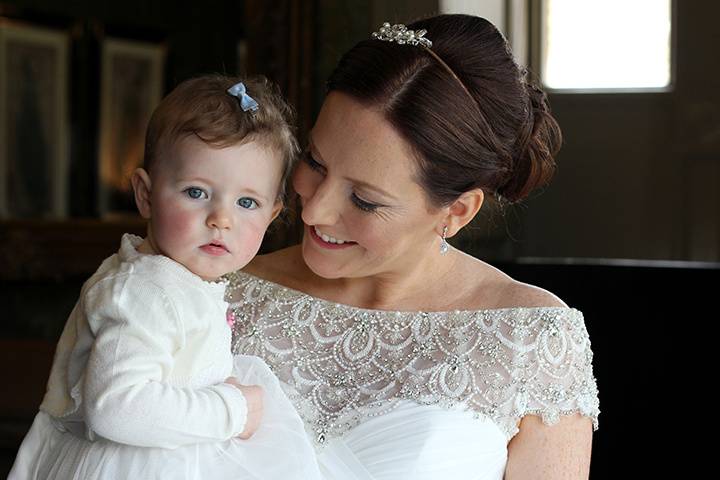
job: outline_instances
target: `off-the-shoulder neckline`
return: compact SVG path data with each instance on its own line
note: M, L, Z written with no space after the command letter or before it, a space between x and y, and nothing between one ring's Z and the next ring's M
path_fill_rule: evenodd
M233 275L242 275L263 283L271 285L275 288L290 292L296 295L303 297L310 298L323 304L338 306L342 308L380 315L394 314L398 315L414 315L421 314L436 315L459 314L488 313L499 313L511 311L536 311L541 312L546 311L551 312L555 311L573 313L573 312L582 313L573 307L555 306L510 307L492 308L468 310L459 309L455 310L435 311L425 311L387 310L366 308L342 303L314 296L296 289L257 276L241 270L239 270L226 276L231 280Z

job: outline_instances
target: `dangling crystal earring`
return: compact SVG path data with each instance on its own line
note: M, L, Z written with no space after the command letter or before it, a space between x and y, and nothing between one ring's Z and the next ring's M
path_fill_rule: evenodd
M446 236L448 228L447 226L444 226L442 236L440 247L440 254L443 255L447 253L449 249L449 245L447 241L446 240Z

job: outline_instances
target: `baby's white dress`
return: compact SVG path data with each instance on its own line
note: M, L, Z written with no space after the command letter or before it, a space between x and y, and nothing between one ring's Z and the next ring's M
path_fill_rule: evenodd
M305 435L302 422L266 364L255 356L232 356L230 349L231 332L226 319L225 284L206 282L166 256L139 254L136 249L143 239L124 234L118 253L106 259L84 286L59 341L44 400L28 434L24 440L8 479L273 479L319 479L312 445ZM244 384L258 384L264 387L264 414L259 430L248 441L235 438L244 429L247 411L245 398L236 387L222 382L232 374Z
M235 318L233 352L261 356L280 379L282 387L298 410L316 447L318 461L323 478L342 480L429 480L433 479L502 480L507 460L507 446L524 415L538 415L548 426L557 423L562 415L579 414L590 417L596 430L599 411L598 389L592 370L592 350L582 314L573 308L515 308L471 311L415 312L369 310L327 301L242 272L231 275L227 298Z

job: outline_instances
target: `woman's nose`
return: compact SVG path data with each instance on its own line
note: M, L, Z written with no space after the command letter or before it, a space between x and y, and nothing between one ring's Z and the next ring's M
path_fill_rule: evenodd
M327 179L316 184L316 188L310 192L305 196L301 195L302 203L302 219L306 225L332 225L337 223L340 202L339 193Z

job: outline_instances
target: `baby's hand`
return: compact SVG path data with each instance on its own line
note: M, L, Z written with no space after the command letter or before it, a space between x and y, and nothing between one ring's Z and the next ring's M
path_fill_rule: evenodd
M259 427L263 412L263 389L257 385L241 385L235 377L228 377L224 382L234 386L241 391L246 400L247 406L247 416L244 430L237 436L242 439L248 439L256 432Z

